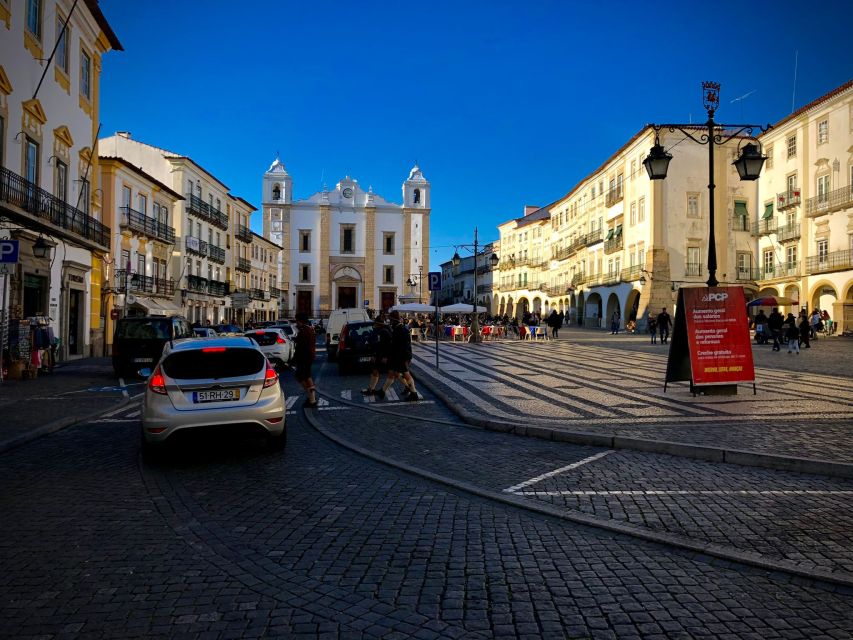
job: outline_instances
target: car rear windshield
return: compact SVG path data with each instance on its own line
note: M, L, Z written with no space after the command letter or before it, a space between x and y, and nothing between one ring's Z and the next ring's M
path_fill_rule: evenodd
M269 346L275 344L279 336L276 332L252 332L245 335L261 346Z
M116 329L115 337L122 339L135 339L144 340L157 339L168 340L171 321L167 319L141 319L125 319L120 321Z
M369 336L373 331L374 325L371 321L366 323L347 323L347 331L348 335L351 339L356 336L361 337Z
M204 379L215 379L248 376L265 370L266 357L255 349L243 348L206 348L172 353L163 363L162 367L165 374L171 378L181 380Z

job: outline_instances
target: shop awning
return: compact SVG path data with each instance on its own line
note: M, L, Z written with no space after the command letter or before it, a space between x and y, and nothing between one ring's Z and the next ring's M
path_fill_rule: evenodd
M169 300L155 299L142 296L137 296L134 305L141 306L149 315L156 316L180 315L181 310Z
M748 216L747 203L743 201L735 201L734 206L735 215L742 216Z
M770 203L766 204L764 213L762 217L762 219L771 219L773 216L773 210L774 206L773 203Z

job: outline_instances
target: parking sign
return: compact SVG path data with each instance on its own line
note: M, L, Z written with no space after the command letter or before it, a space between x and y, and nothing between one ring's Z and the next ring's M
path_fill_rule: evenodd
M0 240L0 263L5 263L16 264L19 259L19 240Z
M428 283L429 285L428 290L432 292L433 291L440 291L442 287L442 272L428 272Z

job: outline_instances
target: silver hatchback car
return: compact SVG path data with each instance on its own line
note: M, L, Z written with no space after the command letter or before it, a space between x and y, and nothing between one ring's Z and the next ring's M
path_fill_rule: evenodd
M186 340L166 345L162 357L148 378L141 411L143 449L150 452L178 431L211 427L218 427L264 434L273 449L283 449L286 442L285 415L285 399L277 373L255 343L246 337L220 337L201 340Z

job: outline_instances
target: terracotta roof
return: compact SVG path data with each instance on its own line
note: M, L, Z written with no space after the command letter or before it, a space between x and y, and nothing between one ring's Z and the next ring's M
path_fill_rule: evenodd
M797 117L803 113L810 110L824 102L829 100L853 87L853 79L849 81L814 100L772 125L771 129L780 127L788 121ZM763 133L762 136L767 134Z
M164 191L175 197L178 200L184 200L184 197L137 166L120 157L112 156L98 155L99 159L117 162L123 165L135 173L136 173L157 186Z

